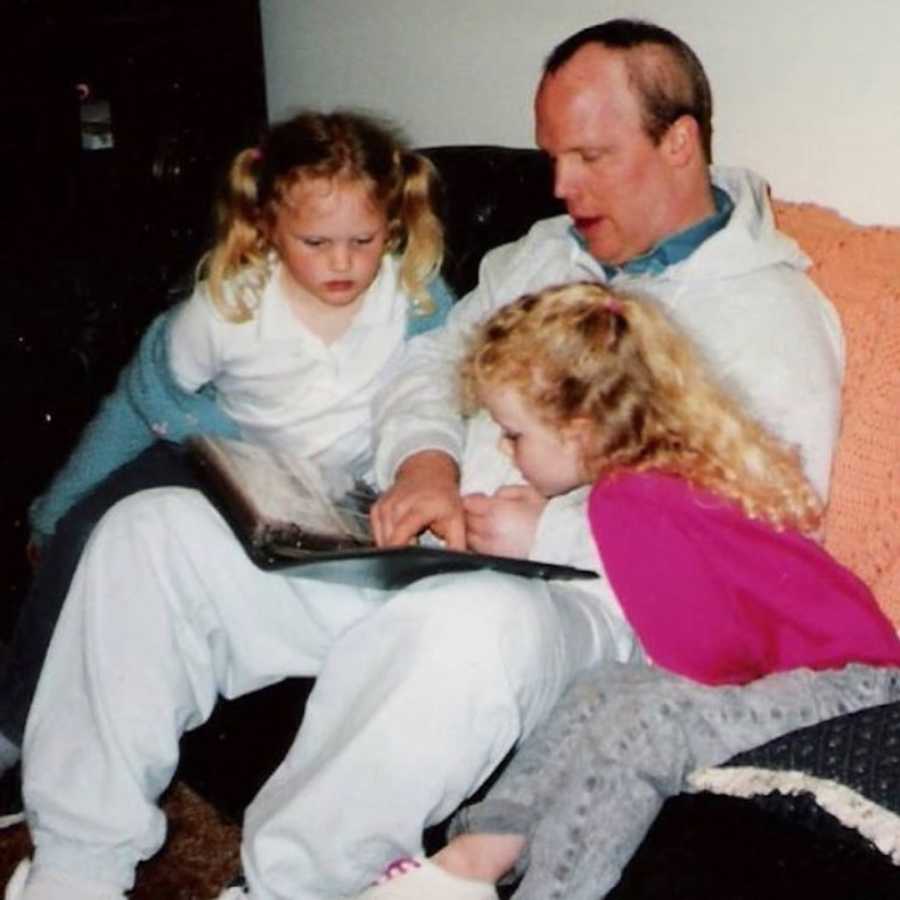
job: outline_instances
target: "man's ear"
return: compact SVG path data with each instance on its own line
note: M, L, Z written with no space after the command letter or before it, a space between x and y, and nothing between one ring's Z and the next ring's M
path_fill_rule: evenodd
M670 164L676 167L681 167L689 163L700 151L700 140L699 127L692 115L682 115L672 123L662 139L662 147Z

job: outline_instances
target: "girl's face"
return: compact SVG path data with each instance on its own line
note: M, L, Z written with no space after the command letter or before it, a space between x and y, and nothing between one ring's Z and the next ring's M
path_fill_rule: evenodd
M278 209L270 238L296 291L292 299L302 307L314 307L313 312L348 311L369 287L377 275L387 240L387 221L384 211L373 203L370 186L364 181L327 178L301 178L290 190Z
M583 427L575 423L569 428L562 430L549 425L528 407L520 391L510 387L482 387L479 400L502 430L499 448L514 461L517 467L529 484L546 498L565 493L590 481L585 474L583 463Z

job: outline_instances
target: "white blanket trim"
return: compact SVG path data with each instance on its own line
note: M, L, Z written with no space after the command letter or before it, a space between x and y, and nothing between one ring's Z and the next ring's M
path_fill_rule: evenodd
M833 781L812 776L799 771L763 769L752 767L729 767L725 766L696 770L688 776L688 785L692 791L707 791L712 793L744 798L776 792L795 795L805 793L811 794L819 805L846 826L855 829L870 841L896 865L900 865L900 816L865 798L851 788Z

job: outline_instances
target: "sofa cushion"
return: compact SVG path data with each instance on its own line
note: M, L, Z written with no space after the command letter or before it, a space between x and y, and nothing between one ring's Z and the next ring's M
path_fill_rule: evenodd
M765 809L812 830L871 845L900 865L900 703L892 703L837 717L791 733L735 757L722 766L698 770L689 777L691 788L729 796L751 798Z
M835 304L843 324L848 348L842 423L825 523L825 544L832 554L866 581L895 625L900 625L900 378L900 229L857 226L831 211L809 204L775 202L778 225L797 240L813 262L810 275ZM860 841L873 845L900 865L900 702L830 720L788 735L732 759L727 765L698 771L691 778L692 789L751 799L766 809L820 832L835 833L846 828Z
M825 545L834 556L858 574L872 588L881 605L896 625L900 625L900 228L858 226L834 212L811 204L774 203L779 227L796 239L813 262L810 275L835 305L843 323L848 347L841 434L834 464L830 500L826 514Z

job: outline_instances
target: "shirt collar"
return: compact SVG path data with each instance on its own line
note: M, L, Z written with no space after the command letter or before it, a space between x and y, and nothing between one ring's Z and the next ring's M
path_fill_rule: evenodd
M726 191L713 184L712 189L715 207L715 212L699 222L662 240L647 252L618 266L600 263L608 279L612 279L619 274L641 275L645 274L658 275L666 268L687 258L707 239L727 224L735 205ZM587 250L586 242L572 225L569 231L581 248Z

